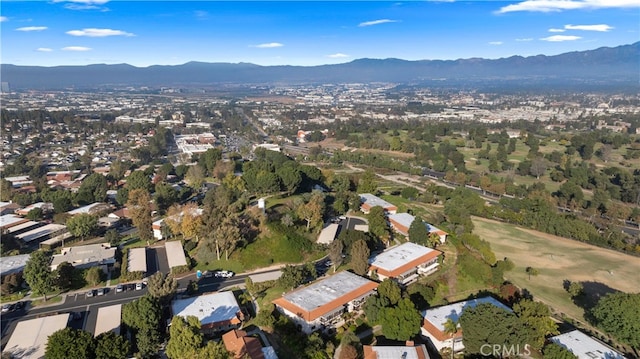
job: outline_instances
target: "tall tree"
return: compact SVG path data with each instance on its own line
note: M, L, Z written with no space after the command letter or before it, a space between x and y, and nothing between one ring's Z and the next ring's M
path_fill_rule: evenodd
M100 267L90 267L85 273L85 279L88 284L92 286L96 286L97 285L102 281L104 273Z
M155 330L159 328L161 317L161 308L158 300L148 295L144 296L131 302L124 304L122 308L122 320L127 326L136 330L151 329Z
M224 217L221 223L208 234L206 245L214 246L216 250L217 258L219 261L221 252L225 252L225 258L228 260L229 253L233 251L242 239L242 236L239 228L237 216L232 215Z
M194 316L188 316L186 319L179 316L174 316L171 322L170 331L170 338L167 345L166 355L171 359L183 359L192 358L200 349L203 345L203 336L201 332L201 325L199 319Z
M45 357L49 359L76 359L95 358L95 343L92 336L89 332L82 330L70 328L65 328L55 332L48 337L45 349Z
M342 264L343 260L343 255L344 245L342 241L336 238L329 246L329 251L328 255L333 264L334 274L338 267Z
M565 347L554 342L555 343L550 343L546 345L543 349L543 359L577 359L577 356L575 355Z
M501 347L513 347L517 346L524 348L528 338L528 332L524 327L522 323L514 314L496 306L490 303L482 303L473 308L469 307L465 308L459 320L461 329L464 334L463 341L466 353L471 354L483 354L483 349L488 345L498 345Z
M87 193L89 196L91 202L101 202L106 199L107 183L106 177L104 175L97 173L92 173L83 180L79 189L78 188L78 193Z
M389 301L391 305L395 305L399 302L402 297L401 289L396 281L388 278L383 280L378 287L377 291L380 296L385 298Z
M23 273L25 280L35 294L39 294L44 296L44 300L47 301L47 293L54 290L55 286L55 279L50 269L51 257L41 250L37 250L31 254L29 259L26 264Z
M70 263L65 261L58 265L56 270L53 275L56 279L56 284L59 289L63 291L69 290L72 284L73 276L75 269Z
M175 294L178 286L178 281L169 274L164 274L160 272L157 272L148 278L147 286L149 295L153 297L158 299L162 303L167 304Z
M66 225L70 233L77 237L81 238L82 241L93 232L97 227L97 220L96 216L84 213L73 216L67 219Z
M318 228L322 225L325 208L325 197L323 193L318 191L314 191L309 198L308 202L302 205L298 206L297 211L296 210L298 216L303 219L307 222L307 231L311 228Z
M169 207L178 201L178 193L173 187L169 185L164 182L158 182L155 186L155 193L154 198L157 208L160 213L164 213Z
M551 317L551 313L548 306L540 302L536 302L531 300L525 299L515 304L513 308L514 312L520 319L528 330L530 334L530 338L528 342L536 349L541 349L544 344L546 336L559 334L557 325Z
M640 293L627 293L618 292L608 294L598 301L596 305L591 311L591 315L596 325L622 342L628 344L637 351L640 350Z
M140 189L135 189L129 192L127 206L129 209L133 224L137 229L141 239L148 242L153 239L151 211L150 198L149 193L143 189L139 188Z
M386 217L386 215L383 208L379 206L374 206L370 211L368 215L369 231L377 237L382 239L387 237L389 233L389 226Z
M377 190L377 186L376 177L375 173L371 170L366 170L360 178L358 184L358 193L367 193L376 194Z
M527 267L526 266L525 271L528 275L528 278L530 281L531 277L532 276L537 276L539 273L537 269L532 267Z
M151 192L153 188L152 187L152 183L150 177L143 172L138 170L130 174L126 179L126 186L129 191L130 192L137 189L141 189L147 192Z
M96 346L95 351L96 359L121 359L130 358L129 353L131 348L130 342L122 336L116 334L112 331L108 331L97 336L95 339Z
M408 232L410 242L416 243L422 245L426 245L430 242L429 238L429 234L426 226L424 222L420 217L416 216L410 226Z
M454 357L455 347L455 340L454 338L458 331L458 322L449 317L443 324L444 328L444 333L448 335L451 340L452 347L451 348L451 359L455 358Z
M367 244L364 240L358 240L352 245L350 254L351 256L350 262L352 268L356 274L363 275L367 273L369 267L369 263L368 261L370 253L369 248Z
M383 329L383 333L386 338L394 340L405 341L409 340L419 333L422 322L422 317L409 298L404 298L398 302L398 305L394 307L387 307L382 309L379 315L379 322Z

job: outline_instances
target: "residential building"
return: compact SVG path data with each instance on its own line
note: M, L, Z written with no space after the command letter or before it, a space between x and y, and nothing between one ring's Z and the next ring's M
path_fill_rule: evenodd
M3 216L9 214L15 213L20 207L19 205L10 201L8 202L0 202L0 216Z
M96 244L62 248L61 254L52 255L51 270L56 270L59 265L64 262L68 262L77 268L87 268L95 266L104 266L108 267L113 265L116 261L115 257L116 253L116 247L112 248L109 243L99 243L101 244Z
M70 314L67 313L26 320L18 322L2 353L11 353L11 358L22 359L37 359L44 358L46 344L49 336L59 330L66 328Z
M389 223L392 229L398 233L408 237L409 229L416 217L408 213L398 213L394 214L389 214L388 219ZM426 227L429 234L435 233L438 237L441 243L445 243L448 233L430 224L423 222Z
M317 242L317 243L324 244L331 244L337 236L339 232L340 228L340 224L335 223L331 223L323 228L318 237Z
M276 359L278 358L272 346L263 347L261 341L256 337L248 335L245 331L235 329L225 333L222 337L223 342L228 352L233 354L235 358L242 359L248 358L251 359Z
M30 257L30 254L23 254L21 255L9 256L0 258L0 276L8 275L14 273L18 273L22 272L26 264Z
M430 359L429 355L425 345L416 345L410 341L404 346L377 346L363 345L364 359Z
M15 214L6 214L1 216L0 217L0 231L7 230L9 230L11 227L19 225L30 221Z
M421 331L422 335L428 337L439 352L444 348L451 348L454 341L455 343L454 350L458 351L464 349L462 331L459 330L453 337L445 333L444 324L449 318L456 323L466 308L473 308L480 304L488 303L503 309L512 313L512 310L508 307L492 297L483 297L455 303L443 306L430 308L421 312L424 319Z
M578 330L574 330L566 333L551 337L550 340L564 347L570 351L580 359L625 359L624 355L594 338Z
M53 205L52 203L42 202L39 202L32 204L24 208L15 210L15 213L22 216L26 216L30 211L37 208L41 209L43 213L49 212L53 211Z
M96 202L67 212L70 216L74 216L80 214L97 214L101 212L111 211L111 206L108 204L100 202Z
M427 275L436 271L439 266L439 258L442 252L420 245L411 242L407 242L397 246L390 248L379 254L375 255L370 258L370 272L376 273L379 279L382 280L389 278L395 279L400 285L407 285L417 280L420 275Z
M224 291L189 298L173 300L171 307L173 315L185 318L188 316L195 316L200 320L202 332L212 333L224 331L231 329L238 329L244 319L244 316L235 297L231 291Z
M368 193L358 195L360 196L361 204L360 208L363 213L368 214L371 209L376 206L380 206L384 209L386 213L391 214L395 214L397 211L397 207L394 205L372 194Z
M22 241L27 244L35 243L39 243L52 238L56 237L65 233L68 233L65 225L52 223L41 227L36 228L20 234L15 236Z
M317 281L307 286L292 291L273 301L279 311L294 321L306 333L310 333L316 330L336 328L344 324L341 317L343 313L357 310L370 295L374 294L378 283L362 277L347 271L343 271L328 277Z

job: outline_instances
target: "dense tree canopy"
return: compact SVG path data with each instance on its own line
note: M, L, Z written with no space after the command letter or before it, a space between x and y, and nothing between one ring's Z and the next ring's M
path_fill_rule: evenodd
M383 333L386 338L394 340L405 341L409 340L420 332L420 328L422 323L422 317L409 298L404 298L399 301L397 306L393 307L386 307L381 310L379 314L379 322L382 327Z
M37 250L32 253L24 268L23 275L25 280L35 294L43 295L46 302L47 298L47 293L54 290L55 286L55 279L53 274L50 269L50 265L51 257L41 250Z
M622 342L630 345L637 350L640 349L640 293L626 293L619 292L608 294L599 301L595 307L591 310L591 314L596 325Z
M186 319L178 316L174 316L171 322L170 333L170 338L167 345L166 355L171 359L192 358L200 349L203 345L203 336L200 330L201 325L199 319L193 316L188 316Z
M471 354L482 354L482 349L484 344L495 345L502 347L516 347L525 348L529 334L523 324L516 315L492 304L488 303L482 303L473 308L469 307L464 310L459 320L461 328L464 334L463 341L465 348L465 352Z
M45 357L52 359L88 359L95 358L95 343L91 334L83 330L68 328L68 327L57 331L48 337L45 352Z

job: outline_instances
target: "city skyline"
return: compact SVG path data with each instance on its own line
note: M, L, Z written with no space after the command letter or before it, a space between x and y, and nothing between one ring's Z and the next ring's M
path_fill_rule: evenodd
M630 44L639 41L640 0L578 0L361 2L242 1L232 2L194 1L190 2L155 1L55 0L50 2L32 1L3 1L0 18L3 64L48 66L128 63L135 66L176 65L191 61L313 66L348 62L361 58L398 58L408 60L449 60L478 57L493 59L512 56L554 55L567 52Z

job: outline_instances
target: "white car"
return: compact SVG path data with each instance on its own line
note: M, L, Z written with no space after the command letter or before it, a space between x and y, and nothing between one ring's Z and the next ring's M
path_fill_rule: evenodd
M225 278L230 278L234 276L234 274L232 271L228 271L224 270L216 273L217 278L218 277Z
M136 283L135 288L135 290L142 290L143 288L143 284L141 282L137 282L139 283Z

